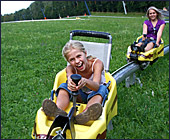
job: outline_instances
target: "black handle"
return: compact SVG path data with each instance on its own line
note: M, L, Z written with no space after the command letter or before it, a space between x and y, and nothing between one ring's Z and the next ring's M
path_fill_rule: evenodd
M112 43L112 37L110 33L102 32L95 31L81 30L72 30L70 33L70 40L74 39L73 38L73 36L79 36L94 37L106 39L109 39L109 43Z
M81 79L81 75L77 74L73 74L72 73L71 78L76 85L77 87L78 85L78 83Z

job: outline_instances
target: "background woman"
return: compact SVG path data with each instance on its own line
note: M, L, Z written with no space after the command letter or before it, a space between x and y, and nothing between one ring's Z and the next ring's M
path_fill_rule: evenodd
M140 39L139 40L137 44L133 44L131 45L131 49L134 50L144 52L148 51L154 47L159 47L159 46L161 42L161 37L165 26L165 22L163 19L162 21L163 17L162 15L156 7L152 6L153 7L149 7L146 14L148 18L148 20L145 20L143 26L143 37Z

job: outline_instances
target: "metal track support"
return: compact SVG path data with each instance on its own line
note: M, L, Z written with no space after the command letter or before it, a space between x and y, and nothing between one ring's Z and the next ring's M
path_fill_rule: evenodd
M140 80L140 78L136 77L136 75L137 74L133 73L125 79L125 86L128 88L136 83L140 85L141 88L143 85Z

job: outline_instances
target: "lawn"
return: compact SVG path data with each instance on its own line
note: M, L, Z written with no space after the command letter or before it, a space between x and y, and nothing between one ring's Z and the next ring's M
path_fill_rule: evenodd
M108 17L104 18L98 17L81 17L82 20L40 21L36 22L14 23L1 23L1 139L31 139L31 133L37 111L41 106L43 99L49 98L51 90L53 87L54 80L56 73L63 69L67 65L61 53L62 48L69 39L69 34L71 30L89 30L107 32L111 34L113 39L112 58L110 65L110 73L111 73L127 63L126 60L126 55L127 47L136 40L136 38L142 34L142 23L146 18L141 16L137 16L132 18L114 18ZM139 71L135 74L140 78L143 85L142 87L136 84L130 88L125 88L125 82L123 82L117 86L118 98L118 115L112 119L113 126L113 130L107 133L107 139L169 139L169 53L167 55L161 58L155 63L143 71ZM166 45L169 44L169 24L167 24L162 37Z

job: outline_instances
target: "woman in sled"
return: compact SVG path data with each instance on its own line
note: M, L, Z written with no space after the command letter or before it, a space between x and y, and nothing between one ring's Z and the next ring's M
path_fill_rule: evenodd
M87 53L82 43L69 41L64 47L63 50L63 55L70 65L69 64L66 68L67 78L67 82L66 83L62 83L58 88L56 92L57 99L56 103L48 99L44 99L42 106L43 110L47 116L54 117L58 115L62 115L66 116L67 114L65 111L69 105L70 99L71 101L72 96L70 92L79 90L80 93L77 98L77 101L83 103L87 103L87 105L84 111L76 116L75 117L75 123L80 124L84 124L91 120L96 120L101 116L102 112L102 105L101 105L104 95L108 93L107 87L103 85L105 82L105 76L104 65L102 61L97 58L95 58L91 56L87 56ZM75 84L70 77L73 74L78 74L82 76L82 77L77 86Z
M145 52L150 50L155 47L159 47L159 46L161 42L161 37L165 26L165 22L162 15L158 9L156 7L152 6L153 7L149 7L146 14L148 18L148 20L145 20L143 24L143 35L141 39L140 38L137 44L132 44L131 46L131 50L134 51Z

